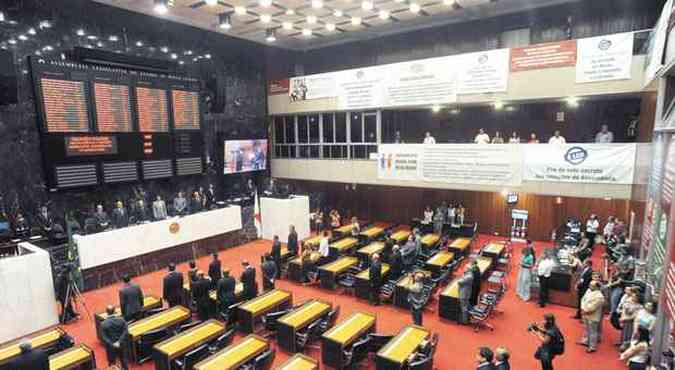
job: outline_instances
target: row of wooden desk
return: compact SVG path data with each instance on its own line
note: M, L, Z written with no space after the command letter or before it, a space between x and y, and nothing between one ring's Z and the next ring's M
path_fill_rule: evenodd
M48 352L53 352L59 341L67 335L61 327L54 327L49 329L38 332L20 341L16 341L12 343L0 347L0 369L15 370L20 369L9 369L9 363L22 353L19 346L24 340L30 342L33 348L44 350ZM49 364L50 370L68 370L72 369L87 370L96 368L94 352L87 345L80 344L75 346L62 350L49 356Z

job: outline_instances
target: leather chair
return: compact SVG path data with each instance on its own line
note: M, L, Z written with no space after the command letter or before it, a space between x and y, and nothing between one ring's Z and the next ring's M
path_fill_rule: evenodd
M369 342L368 352L372 353L376 353L394 337L393 335L387 335L375 333L368 334Z
M193 321L181 325L177 327L174 333L175 334L177 334L186 331L199 325L203 323L200 321Z
M408 370L432 370L433 366L433 357L426 357L425 355L425 357L419 360L417 360L409 364L407 367Z
M165 329L159 329L161 330L150 331L142 335L141 336L138 345L138 355L137 362L140 364L152 359L152 354L153 346L158 343L169 337L170 335L169 331Z
M228 330L223 334L209 344L209 350L212 354L216 352L223 348L227 347L231 343L235 333L236 329L233 328Z
M181 370L192 370L194 365L203 359L210 355L209 349L207 345L203 345L199 347L174 360L174 365L176 369Z
M369 345L372 340L368 337L364 337L353 344L349 350L344 351L343 355L343 359L342 368L349 369L353 369L358 367L359 362L360 362L367 358L369 351Z
M322 319L319 325L319 329L318 330L320 334L324 333L334 326L335 323L340 311L340 306L338 306L332 310L328 313L324 319Z

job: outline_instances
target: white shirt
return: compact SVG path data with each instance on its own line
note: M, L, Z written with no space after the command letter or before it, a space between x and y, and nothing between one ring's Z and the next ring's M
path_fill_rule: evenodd
M537 268L537 272L538 276L550 277L551 275L552 270L555 266L555 262L550 258L545 258L539 262L539 264Z
M475 137L474 142L477 144L488 144L490 143L490 139L488 134L484 133L483 134L479 134Z
M319 254L323 257L327 257L329 254L329 241L327 237L325 237L320 240L319 250Z
M608 222L605 226L603 232L605 236L613 234L613 230L615 225L613 222Z
M613 141L613 132L609 131L603 133L602 131L596 134L595 141L597 143L612 143Z
M509 143L514 144L520 143L520 138L516 137L517 138L512 137L509 139Z
M428 136L427 138L426 136L423 142L425 144L435 144L436 142L434 137L432 136Z
M564 137L562 136L555 137L557 136L552 136L549 140L549 144L556 144L561 145L566 143L566 141Z
M433 215L433 211L425 211L424 214L424 219L423 223L428 224L432 222Z
M597 233L597 231L599 227L599 221L597 220L593 220L589 219L587 222L586 227L587 228L586 231L592 233Z

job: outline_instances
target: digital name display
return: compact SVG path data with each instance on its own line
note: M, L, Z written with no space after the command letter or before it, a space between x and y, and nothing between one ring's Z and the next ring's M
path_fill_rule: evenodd
M117 141L115 137L109 136L71 136L65 138L65 142L66 156L70 157L79 156L115 155L118 151L117 148Z
M172 90L174 126L176 130L200 130L199 105L199 94L195 92L180 90Z
M42 78L40 82L44 105L45 121L45 127L48 132L60 132L64 133L75 132L89 132L89 115L85 90L85 83L80 81L72 81L46 78Z
M136 87L136 91L138 118L139 128L141 132L168 132L169 128L168 120L168 101L166 91L161 89L142 87Z
M96 111L97 125L99 132L132 132L132 126L131 111L129 93L129 87L124 85L118 85L96 82L94 85L94 92Z

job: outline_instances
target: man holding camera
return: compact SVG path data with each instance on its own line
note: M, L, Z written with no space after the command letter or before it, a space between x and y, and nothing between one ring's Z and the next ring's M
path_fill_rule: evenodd
M561 332L555 322L555 315L548 313L544 315L544 322L540 324L534 323L528 327L528 331L536 336L541 342L534 356L534 357L540 361L543 370L553 370L553 360L556 356L564 353L565 341Z

